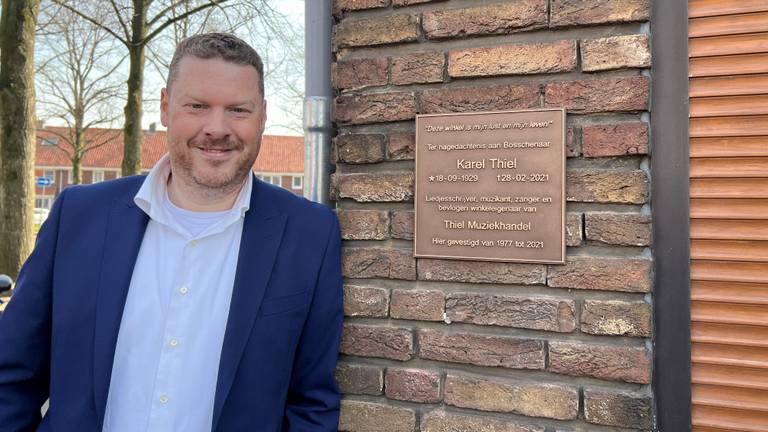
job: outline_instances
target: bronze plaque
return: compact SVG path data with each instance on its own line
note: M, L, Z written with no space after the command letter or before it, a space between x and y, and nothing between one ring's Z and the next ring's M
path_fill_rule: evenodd
M415 257L542 263L565 263L565 109L542 109L537 110L427 115L416 116Z

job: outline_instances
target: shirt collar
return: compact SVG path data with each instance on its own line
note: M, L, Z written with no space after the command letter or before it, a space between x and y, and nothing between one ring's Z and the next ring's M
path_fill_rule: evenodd
M167 188L168 178L171 173L170 156L166 153L152 168L143 182L141 187L134 197L135 204L147 214L153 220L166 224L170 224L170 218L162 204L163 200L167 200ZM230 212L238 218L243 218L250 207L250 199L253 186L253 174L247 176L245 184L241 188L237 198Z

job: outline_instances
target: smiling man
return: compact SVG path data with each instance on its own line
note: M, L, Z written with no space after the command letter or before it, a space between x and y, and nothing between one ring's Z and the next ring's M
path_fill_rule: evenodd
M266 117L262 61L251 47L233 36L215 33L190 37L178 45L161 98L162 123L168 128L168 152L147 175L65 190L59 197L18 280L16 291L0 322L0 431L275 431L336 431L339 412L339 394L334 377L342 320L339 225L331 210L257 180L250 170L258 154ZM49 397L49 409L42 419L39 408Z

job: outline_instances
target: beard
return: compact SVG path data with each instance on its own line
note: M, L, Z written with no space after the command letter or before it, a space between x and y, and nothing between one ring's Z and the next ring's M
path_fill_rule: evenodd
M256 155L252 159L249 152L245 151L246 146L242 141L231 136L224 139L192 138L184 145L183 150L177 153L172 159L173 164L178 171L176 176L189 185L207 193L222 194L227 194L239 189L251 171ZM213 161L195 161L193 154L196 148L237 151L239 154L234 161L230 160L217 163ZM225 169L225 164L236 163L234 168ZM259 143L256 143L257 153Z

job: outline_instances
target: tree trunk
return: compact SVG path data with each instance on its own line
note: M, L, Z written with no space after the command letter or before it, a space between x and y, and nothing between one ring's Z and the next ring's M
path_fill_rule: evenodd
M82 179L81 166L82 162L80 157L75 156L71 159L72 169L72 185L78 185L82 183Z
M86 145L84 133L82 127L82 114L76 121L75 119L74 142L72 155L70 161L72 165L72 184L77 185L82 183L82 172L81 168L84 151Z
M132 36L129 50L130 68L127 82L128 90L127 100L124 112L125 117L124 134L124 153L122 165L122 175L127 176L141 173L141 153L142 135L141 124L143 108L143 76L145 57L146 13L145 0L134 0L134 14L132 20Z
M31 251L34 243L32 218L35 198L34 175L36 126L34 76L34 43L36 23L40 0L2 0L2 17L0 21L0 174L0 260L0 273L6 273L15 279L23 263Z

